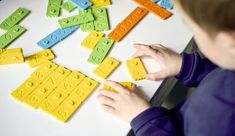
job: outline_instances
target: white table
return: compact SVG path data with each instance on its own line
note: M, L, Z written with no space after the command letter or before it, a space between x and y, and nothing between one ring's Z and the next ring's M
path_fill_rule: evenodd
M100 108L96 98L97 89L67 123L63 124L50 116L39 110L34 110L23 104L15 101L10 97L10 93L22 83L35 70L30 68L27 64L16 64L12 65L4 65L0 66L0 135L5 136L63 136L67 135L72 136L125 136L130 128L129 124L120 120L105 112ZM180 18L174 10L174 14L170 19L163 21L152 14L148 14L121 42L115 44L115 45L109 54L122 62L121 66L108 78L110 79L120 81L132 81L123 61L130 58L135 51L132 44L137 42L149 44L157 43L161 43L170 48L178 52L182 51L192 36L188 29L183 24ZM23 34L20 38L11 44L8 48L14 48L19 47L23 48L24 54L26 56L42 50L42 49L35 44L51 32L58 28L57 18L50 19L45 16L47 0L4 0L0 2L0 22L1 22L19 7L30 9L31 13L19 24L27 29L27 32ZM52 49L57 56L57 58L53 61L72 70L78 70L101 83L103 82L96 77L91 72L96 66L90 64L86 61L90 53L87 49L81 48L80 43L88 33L84 33L79 30L52 48ZM137 5L133 2L129 0L112 0L112 5L108 6L108 10L111 27L111 30L132 11ZM161 82L157 82L144 80L136 82L146 94L150 98L158 88ZM158 70L158 66L157 63L145 57L143 60L149 72ZM70 16L78 11L74 11L70 14L63 12L61 17ZM0 34L4 34L2 30Z

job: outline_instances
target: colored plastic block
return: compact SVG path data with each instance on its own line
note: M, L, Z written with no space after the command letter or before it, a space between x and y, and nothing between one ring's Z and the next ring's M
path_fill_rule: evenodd
M104 38L102 37L99 41L96 46L91 53L88 59L88 63L89 62L93 64L100 64L105 58L112 46L114 42L112 39Z
M172 14L171 12L163 8L157 4L149 0L133 0L133 1L147 9L148 11L153 13L157 16L158 16L164 20L170 17Z
M39 52L30 56L26 57L26 61L32 68L37 66L48 60L51 60L55 58L55 56L51 50L50 49L46 49L46 50Z
M119 82L119 84L120 84L124 87L130 90L132 89L133 83L129 82ZM118 92L118 91L111 87L105 84L103 84L103 89L109 91Z
M98 7L111 5L111 1L109 0L89 0L93 3L92 7Z
M162 7L169 10L172 9L173 9L173 4L171 0L161 0L160 5Z
M22 49L20 48L17 48L13 49L0 49L0 65L7 64L23 63L24 61L24 57L22 51Z
M8 30L12 27L17 24L30 13L30 11L24 8L19 8L14 12L0 24L0 28L7 31Z
M67 93L63 93L65 92L61 89L58 89L58 88L52 92L46 99L42 101L39 108L44 111L50 114L54 112L53 111L64 101L65 97L66 99L69 95Z
M77 7L75 5L68 1L67 1L63 4L62 4L61 8L66 11L70 13L71 12Z
M67 37L79 28L79 26L74 26L72 27L71 27L63 29L57 29L53 32L38 42L37 44L41 47L45 49L51 48L53 46L62 40Z
M76 86L80 84L81 82L82 81L83 81L86 76L79 72L76 72L74 71L61 83L60 84L57 88L60 88L64 93L68 93L68 94L72 92Z
M87 22L89 23L84 23L80 25L81 27L81 31L84 32L88 32L94 30L95 30L94 22Z
M40 83L44 81L51 73L53 73L54 70L58 68L58 65L49 61L46 62L41 65L31 74L31 78L32 78L38 82Z
M14 25L16 26L11 27L7 32L0 37L0 49L6 48L7 46L15 40L26 31L26 29L18 25Z
M86 100L85 99L98 87L98 82L90 78L86 77L75 89L72 93L71 95L76 95L80 96L81 99L82 97L82 102Z
M80 9L83 10L84 10L88 9L92 4L89 0L68 0Z
M94 20L94 18L92 14L90 13L86 13L88 14L82 14L73 16L66 18L65 18L58 20L59 24L61 28L65 28L78 25L80 24L89 22Z
M39 85L39 81L38 83L36 79L35 81L33 78L29 78L25 81L24 82L24 83L19 86L16 90L11 93L11 96L17 100L20 101L24 101L24 100L28 95L32 93L35 88Z
M64 80L71 72L70 70L66 69L63 67L58 67L46 80L33 91L30 95L25 98L25 102L30 106L33 108L38 108L38 107L43 100L58 86L60 82Z
M128 15L121 23L117 25L115 29L108 35L108 37L116 41L117 42L118 42L134 27L148 12L148 11L142 8L138 7Z
M91 79L86 77L78 86L72 94L64 100L60 106L53 112L53 116L63 122L66 122L72 115L77 109L93 91L97 88L98 84L99 83Z
M126 61L126 65L131 76L133 80L140 80L145 79L145 77L147 73L140 59L141 58L133 58L135 59L131 59Z
M91 50L94 49L99 40L101 39L104 34L100 32L92 31L91 31L87 37L83 40L81 44L82 46L83 47L84 47Z
M117 68L120 63L120 62L115 59L111 57L107 57L93 72L94 74L103 79L105 79Z
M107 13L106 8L102 7L97 7L99 8L94 8L93 7L92 12L95 18L94 24L95 28L95 30L100 31L105 31L109 30L109 22Z
M90 31L95 30L94 22L92 21L86 23L80 24L80 27L82 32L86 32ZM91 9L87 9L89 10L82 10L84 11L79 10L79 14L84 14L91 13L92 15Z
M81 82L85 77L86 76L78 72L72 72L66 79L62 81L62 83L56 88L54 92L53 92L40 104L40 108L45 111L49 113L51 113L56 109L54 108L58 107L61 102L74 90L76 86L80 84Z
M48 0L48 2L46 14L47 17L59 17L60 13L60 9L62 1L63 0Z

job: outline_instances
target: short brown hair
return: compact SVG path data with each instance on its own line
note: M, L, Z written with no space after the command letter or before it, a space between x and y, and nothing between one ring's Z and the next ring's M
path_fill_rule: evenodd
M235 0L176 0L180 5L187 15L200 26L205 29L209 32L214 32L222 30L229 31L234 31L235 29Z

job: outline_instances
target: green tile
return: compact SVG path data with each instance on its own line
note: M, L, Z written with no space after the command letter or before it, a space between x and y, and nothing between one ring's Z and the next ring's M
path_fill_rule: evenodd
M17 24L30 13L30 11L24 8L19 8L15 11L7 18L0 24L0 28L7 31L8 30Z
M77 25L88 22L93 21L94 19L93 15L90 13L86 13L88 14L82 14L73 16L66 18L65 18L58 20L59 23L61 28L65 28Z
M94 24L95 28L95 30L100 31L108 31L110 29L109 24L108 16L106 8L102 7L97 7L99 8L94 8L93 7L92 12L95 18Z
M64 3L61 7L61 8L70 13L71 12L77 7L70 2L68 1Z
M95 64L99 64L104 60L112 46L114 42L114 40L106 38L105 39L104 37L100 39L96 46L91 53L87 61L90 63Z
M26 29L18 25L15 25L15 26L11 28L4 34L0 37L0 49L6 48L7 46L15 40L26 31Z
M62 2L62 0L48 0L48 3L46 15L48 17L59 17L60 13L60 9Z

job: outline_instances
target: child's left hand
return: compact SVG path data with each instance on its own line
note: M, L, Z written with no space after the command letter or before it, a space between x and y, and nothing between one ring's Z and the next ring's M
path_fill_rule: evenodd
M105 83L113 88L118 91L118 93L110 91L105 90L101 90L98 95L97 98L101 103L101 107L106 111L124 120L129 122L142 112L149 108L151 106L150 105L147 100L146 100L137 93L137 89L135 85L134 84L132 90L129 90L118 83L113 81L106 81Z

